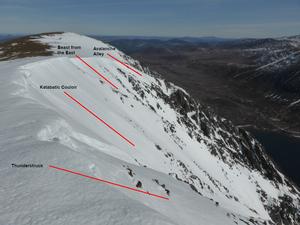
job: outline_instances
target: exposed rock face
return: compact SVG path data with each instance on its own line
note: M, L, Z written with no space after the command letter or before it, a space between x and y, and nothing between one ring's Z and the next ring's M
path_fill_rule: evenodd
M279 190L281 186L285 186L296 199L284 194L270 201L270 197L256 181L257 190L263 203L265 208L269 211L269 214L275 224L300 224L299 203L299 190L286 178L280 173L272 161L265 152L261 144L250 135L250 133L241 128L236 127L228 120L219 117L207 107L199 103L183 90L174 86L170 83L164 84L172 91L168 96L159 89L160 82L157 86L152 86L151 89L156 91L157 96L161 98L175 110L178 112L177 122L188 130L188 134L192 139L196 139L200 143L206 143L209 148L210 153L221 160L230 167L239 165L252 171L256 171L263 175L268 180ZM185 175L190 174L184 179L181 174L175 174L171 173L175 178L189 184L192 190L202 195L206 195L205 188L213 192L209 185L203 183L199 177L193 174L183 162L178 162L178 164L183 170ZM230 193L228 189L208 174L206 174L218 190L224 189L227 197L239 201L237 197ZM176 136L176 124L166 122L166 131ZM134 86L139 93L143 93L142 87L135 83ZM166 155L166 157L172 157L172 155ZM150 89L144 91L149 93ZM143 94L139 95L143 98ZM178 144L180 147L180 140Z

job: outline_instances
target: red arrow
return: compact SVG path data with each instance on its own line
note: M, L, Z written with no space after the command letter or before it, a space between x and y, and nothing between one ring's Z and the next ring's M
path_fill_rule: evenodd
M111 54L107 53L108 57L109 55L110 57L123 65L134 72L140 76L141 76L143 75L136 70L130 67L130 66L119 60L113 56Z
M81 56L76 55L76 59L77 58L87 66L91 69L98 75L103 79L106 81L112 86L116 89L117 89L119 88L115 85L108 79L95 69L80 57Z
M63 168L57 167L58 166L49 165L49 169L50 168L66 172L70 173L84 177L94 180L99 181L105 183L109 185L115 186L127 189L133 191L141 193L155 197L160 198L165 200L169 200L169 198L155 194L151 193L147 191L146 193L146 191L134 188L120 184L116 183L106 180L94 177L78 172L77 172Z

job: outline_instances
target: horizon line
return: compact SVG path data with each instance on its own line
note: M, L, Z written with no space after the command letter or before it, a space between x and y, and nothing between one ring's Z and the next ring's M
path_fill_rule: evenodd
M98 34L84 33L69 31L52 31L48 32L30 33L0 33L1 36L25 36L38 35L44 33L56 33L60 32L67 33L67 32L74 33L91 37L114 37L135 38L144 38L163 39L167 39L176 38L180 39L185 38L193 38L197 39L206 38L226 39L230 40L231 39L257 39L280 38L289 37L300 36L300 32L299 34L290 35L272 36L252 37L246 37L248 36L240 37L228 37L211 35L195 36L183 35L177 36L155 35L141 35L135 34L131 35L125 34Z

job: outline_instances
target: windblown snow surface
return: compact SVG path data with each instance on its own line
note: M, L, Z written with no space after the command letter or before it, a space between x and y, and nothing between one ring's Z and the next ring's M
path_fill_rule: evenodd
M48 57L36 57L0 62L0 102L1 106L0 117L0 152L0 224L6 225L95 224L161 225L165 224L192 225L269 224L277 223L271 215L276 208L289 207L297 212L286 211L290 224L298 224L295 215L299 215L299 192L274 166L271 161L269 166L279 178L273 179L268 177L260 165L252 166L244 160L243 143L237 136L238 131L233 126L232 131L220 125L226 120L208 116L197 108L190 107L185 116L185 123L181 120L183 116L176 108L176 94L180 93L181 103L188 101L189 95L183 90L155 76L136 61L117 50L110 50L106 52L137 69L144 76L140 76L106 55L100 57L92 56L92 47L111 47L102 42L88 37L70 33L45 35L36 40L54 47L58 45L81 45L82 49L77 52L82 58L117 86L117 90L99 76L76 57L63 57L55 55ZM48 165L58 166L167 197L169 200L162 199L99 182L72 174L48 168ZM71 95L134 143L134 148L119 136L65 95L64 91ZM40 89L40 85L75 85L78 89L64 90L48 90ZM10 165L26 163L44 164L44 168L17 168ZM259 144L249 136L248 144L250 149L260 148ZM283 206L281 198L289 198L289 204ZM194 120L196 114L201 114L202 122ZM204 129L198 125L208 120Z

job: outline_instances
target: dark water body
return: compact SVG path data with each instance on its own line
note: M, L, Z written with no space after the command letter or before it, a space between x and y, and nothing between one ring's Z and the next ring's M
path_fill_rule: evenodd
M285 134L281 133L266 131L256 130L252 129L249 130L256 139L260 141L260 143L264 146L266 151L273 160L285 175L287 176L295 183L300 187L300 138L291 137Z

